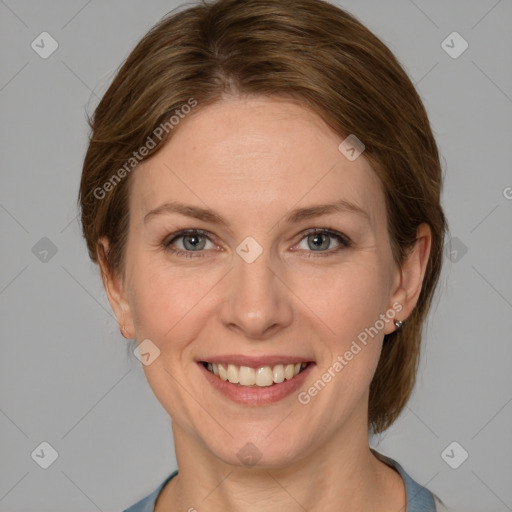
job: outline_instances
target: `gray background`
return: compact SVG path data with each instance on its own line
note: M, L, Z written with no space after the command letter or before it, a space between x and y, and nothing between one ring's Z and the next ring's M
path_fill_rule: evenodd
M1 147L0 219L2 238L0 260L1 355L0 360L0 511L120 511L152 491L175 467L169 418L148 387L139 363L119 333L95 266L89 260L80 234L75 203L88 132L84 112L92 112L122 61L140 38L163 15L181 3L174 1L148 0L112 1L5 0L0 2L1 69L0 73ZM512 178L512 0L458 1L340 1L392 48L416 84L428 110L441 151L446 178L443 201L454 241L448 246L439 296L429 317L417 389L400 419L383 435L371 441L374 447L398 460L415 479L430 488L456 510L498 512L512 511L512 265ZM42 59L30 46L42 31L48 31L60 46L48 59ZM58 459L47 469L42 469L30 455L45 440L58 452ZM440 43L456 30L470 45L456 60L447 54ZM470 457L455 470L440 455L453 440L461 446L450 452L452 464L466 450Z

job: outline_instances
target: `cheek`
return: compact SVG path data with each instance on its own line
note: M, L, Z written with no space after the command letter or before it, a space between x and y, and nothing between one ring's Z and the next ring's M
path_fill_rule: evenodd
M192 331L201 325L197 320L197 316L208 299L208 293L218 280L217 274L212 272L203 272L183 269L160 263L154 264L147 262L139 264L132 280L133 286L132 314L139 339L148 338L154 340L163 350L168 342L172 339L173 347L180 346L180 335L186 328L188 340Z
M197 272L174 268L169 265L150 263L139 264L132 280L133 290L132 313L139 342L147 338L156 344L161 354L149 365L143 367L146 378L156 397L165 409L175 417L181 417L183 421L191 421L189 395L183 392L183 384L189 377L188 371L191 367L191 351L194 347L193 340L197 339L204 328L205 307L208 307L208 299L214 294L208 294L219 278L211 272Z
M367 390L375 372L380 356L385 325L379 316L384 312L388 301L385 268L374 258L361 258L349 261L328 273L324 273L324 277L305 274L296 281L299 288L298 294L313 313L308 316L325 333L322 337L323 346L320 350L319 373L327 379L332 379L331 398L324 397L327 401L334 399L333 412L342 415L359 400ZM339 391L347 399L339 401L333 398ZM322 321L320 326L318 319Z
M303 273L296 278L295 289L297 294L316 316L324 322L335 339L342 345L354 338L361 332L375 324L386 305L388 300L386 281L383 268L372 258L365 262L362 257L359 261L355 258L334 269Z

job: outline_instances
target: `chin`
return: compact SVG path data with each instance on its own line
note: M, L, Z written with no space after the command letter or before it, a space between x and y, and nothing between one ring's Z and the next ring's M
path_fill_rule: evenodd
M303 446L301 442L297 445L293 443L283 443L282 440L275 440L269 441L267 432L259 436L254 436L254 431L252 436L238 436L222 446L211 446L211 440L209 440L211 453L226 464L242 468L276 469L288 466L302 458L311 447Z

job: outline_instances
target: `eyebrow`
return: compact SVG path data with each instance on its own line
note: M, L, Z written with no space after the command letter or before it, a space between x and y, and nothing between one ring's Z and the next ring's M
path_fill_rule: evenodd
M332 203L312 205L311 206L294 209L285 216L285 222L291 224L324 215L335 213L349 213L357 215L363 218L369 222L370 218L367 212L357 205L344 199L341 199ZM218 213L208 208L204 208L185 204L177 202L167 202L148 212L144 217L144 223L159 215L165 214L176 213L229 228L229 223Z

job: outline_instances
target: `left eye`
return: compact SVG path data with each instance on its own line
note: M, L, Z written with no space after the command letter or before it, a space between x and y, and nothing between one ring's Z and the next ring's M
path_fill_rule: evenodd
M324 229L315 229L308 232L297 246L299 249L306 250L310 250L313 252L326 252L327 250L332 248L332 240L335 239L338 245L334 250L338 250L342 247L347 247L350 245L348 240L340 234Z

